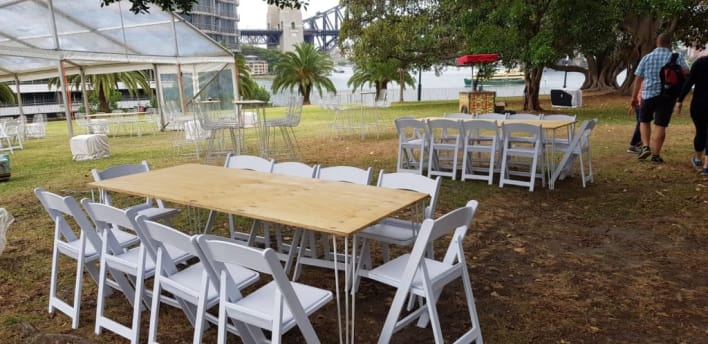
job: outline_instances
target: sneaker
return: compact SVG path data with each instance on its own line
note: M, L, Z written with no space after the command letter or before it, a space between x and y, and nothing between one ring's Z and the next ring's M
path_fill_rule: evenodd
M658 155L652 155L651 160L651 162L658 164L664 163L664 160Z
M649 147L647 146L643 146L638 154L638 158L639 160L643 160L650 156L651 155L651 151Z
M627 153L639 154L641 150L641 145L635 145L633 146L629 146L627 149Z
M697 169L700 170L702 167L702 161L698 159L694 156L691 159L692 166Z

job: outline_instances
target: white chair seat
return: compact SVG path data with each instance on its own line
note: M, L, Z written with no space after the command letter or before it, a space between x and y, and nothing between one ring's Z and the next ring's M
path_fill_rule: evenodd
M409 221L391 218L386 218L382 222L369 227L357 234L364 238L404 246L412 244L415 240L415 235L421 224L412 223L409 219Z
M272 312L275 310L274 304L277 287L276 283L272 281L235 303L229 305L226 312L230 316L237 316L230 312L230 308L237 309L241 314L246 313L260 321L254 325L261 327L270 327L273 320L277 319L277 315ZM332 299L332 292L295 282L291 282L293 289L306 314L310 315ZM284 303L282 319L283 330L286 331L295 325L295 320L288 305Z
M367 277L388 285L397 287L400 283L402 277L410 258L410 254L404 254L370 271ZM429 274L430 280L434 283L450 271L450 266L441 262L424 258L424 263ZM419 293L423 291L423 277L421 273L417 271L411 284L411 288Z
M150 219L154 220L166 218L173 216L179 213L180 211L174 208L167 208L151 207L149 208L143 209L137 212L137 215L144 215Z
M78 259L80 254L80 250L81 240L75 240L68 242L58 242L57 247L62 253L69 256L74 259ZM95 260L100 257L100 252L90 244L87 244L84 251L84 256L87 261L91 261Z
M136 244L139 242L139 238L135 235L125 231L123 231L119 229L114 229L113 233L120 246L125 247L132 246L130 245Z
M200 262L188 267L174 274L169 276L169 280L191 291L195 294L198 294L201 290L201 278L204 271L204 265ZM212 300L218 297L218 290L210 283L209 286L206 297L207 300ZM170 283L163 281L164 284Z

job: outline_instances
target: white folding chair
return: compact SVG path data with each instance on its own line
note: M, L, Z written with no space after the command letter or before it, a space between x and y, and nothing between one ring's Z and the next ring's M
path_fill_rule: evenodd
M558 173L557 178L562 180L571 173L576 160L578 160L580 165L581 179L583 188L585 188L587 182L594 182L591 157L590 142L589 138L593 130L597 123L597 119L583 121L577 131L573 136L572 140L568 145L556 144L554 149L564 153L558 166L562 166L558 171L553 173ZM588 173L585 172L585 164L588 168ZM587 157L587 162L584 162L584 157Z
M99 270L97 264L100 259L102 240L93 225L82 210L78 202L71 196L63 197L40 188L36 188L34 192L55 225L49 300L49 312L53 313L57 309L72 318L72 329L78 328L83 284L83 272L85 268L93 280L97 283L99 282ZM76 279L74 285L73 301L71 305L57 296L57 281L59 270L59 264L60 254L76 260ZM107 243L112 247L127 247L137 244L139 240L136 236L121 231L114 241ZM113 288L119 290L130 285L126 279L121 276L114 282L110 282ZM74 226L78 227L78 238Z
M573 138L573 134L575 131L575 124L571 124L573 125L568 126L567 134L563 137L544 137L546 143L555 144L569 144ZM576 115L558 114L542 114L541 117L542 120L555 120L572 121L576 121Z
M471 223L478 204L478 201L469 201L465 207L454 210L436 220L426 219L423 223L414 246L410 254L405 254L370 271L368 278L396 288L396 292L379 338L378 343L389 343L395 332L417 319L419 327L424 327L430 319L436 344L444 343L437 307L443 288L458 278L462 280L471 328L453 342L482 344L482 336L464 252L463 241L468 228ZM452 233L445 257L441 261L426 257L426 252L432 241ZM424 298L425 302L402 319L398 320L409 294Z
M194 328L193 343L197 344L202 342L202 336L207 321L217 325L217 318L207 313L207 310L219 303L218 285L210 283L206 265L200 261L192 264L181 270L174 264L175 259L169 253L172 247L196 257L200 254L192 242L192 237L163 224L148 220L145 216L141 215L136 218L138 233L142 241L150 244L145 246L150 256L156 263L153 287L148 343L156 343L159 309L161 302L180 307ZM258 280L258 274L250 270L232 265L231 270L235 285L239 288L245 288Z
M302 256L305 249L313 250L315 232L307 231L301 236L300 248L298 251L298 256L295 263L295 269L293 275L294 282L299 279L301 268L303 264L334 269L334 264L335 254L331 251L330 240L331 236L326 234L321 234L320 239L323 251L323 259L308 259ZM318 179L339 182L349 183L363 185L368 185L371 179L372 173L372 168L363 169L351 166L332 166L330 167L319 168L318 173ZM338 260L343 257L337 257Z
M460 119L467 120L474 119L475 117L475 115L466 113L447 113L442 117L452 119Z
M478 120L462 121L463 143L463 158L461 178L463 182L468 179L481 180L486 180L490 186L492 184L497 162L496 157L499 152L500 144L500 139L498 133L498 126L496 121Z
M439 176L445 176L450 177L455 181L457 172L459 156L459 152L462 147L462 134L461 125L459 120L442 119L434 119L427 121L430 137L428 161L428 177Z
M103 235L103 245L101 251L99 281L95 333L100 334L103 328L107 329L135 343L139 341L140 323L140 315L144 307L150 305L150 293L145 290L145 280L153 276L155 272L155 262L148 252L147 246L152 243L141 241L140 246L127 249L123 248L109 247L107 243L113 240L115 229L122 229L137 231L138 226L136 222L137 211L133 209L125 210L104 204L92 202L88 199L82 199L81 203L89 216ZM122 291L133 307L133 311L131 325L127 326L109 318L105 313L106 282L108 271L115 279L125 276L131 280L134 287L123 288ZM192 257L190 253L168 245L168 257L174 258L174 263L181 263Z
M207 261L219 277L220 287L219 320L218 343L226 343L226 324L229 319L244 324L249 328L249 332L239 330L244 342L262 342L263 333L258 328L271 330L271 343L281 343L283 334L297 325L307 343L320 343L317 335L308 318L312 314L333 299L332 292L299 283L289 281L275 251L269 248L264 250L241 245L228 239L205 235L199 235L196 240ZM241 295L241 291L233 282L234 278L228 265L237 265L272 276L273 280L247 295ZM250 335L258 338L245 338L244 335Z
M529 187L529 191L533 191L536 178L541 178L543 187L545 184L545 167L544 150L543 131L540 125L536 126L522 123L505 123L502 127L503 138L502 159L499 186L502 187L507 184ZM525 178L525 179L514 178L514 176Z
M533 114L524 113L521 113L517 114L510 114L507 118L507 119L512 120L541 120L542 116L537 115Z
M358 286L359 276L366 276L368 271L364 266L372 267L369 249L369 241L381 242L384 246L383 257L384 262L388 261L390 257L388 245L409 246L415 242L420 226L421 220L433 218L437 203L440 186L442 182L440 176L434 179L422 176L405 173L385 173L381 170L378 180L379 187L414 191L429 194L430 200L419 219L414 218L406 220L397 218L386 218L380 222L361 231L357 235L361 240L361 254L354 278L354 291Z
M246 155L237 155L230 153L226 157L224 167L228 168L245 170L249 170L267 173L271 173L275 162L273 159L265 159L258 156ZM235 228L235 222L233 214L228 214L230 238L246 241L249 241L249 234L245 233L237 232ZM211 229L216 215L215 211L211 210L208 217L205 228L205 233L208 233ZM257 223L254 220L254 225Z
M174 208L166 208L161 200L155 198L154 202L157 206L153 206L153 198L147 197L144 202L127 207L125 210L133 210L137 211L137 215L144 215L152 220L167 219L179 213L179 210ZM113 166L103 170L92 169L92 174L95 181L100 181L123 176L139 173L149 172L149 165L145 160L138 164L126 164ZM112 201L111 194L102 188L99 192L99 201L104 204L112 205Z
M479 114L475 115L476 120L477 119L492 120L503 120L509 117L505 114L491 113L482 113L484 114Z
M281 226L275 223L275 227L276 246L281 258L286 261L285 271L289 272L295 257L297 244L303 234L303 230L299 228L295 228L292 238L292 245L284 244ZM311 166L300 162L294 162L293 161L276 163L273 166L272 173L305 178L316 178L320 166L316 164ZM311 242L307 251L309 256L316 256L316 247L313 235L308 238ZM256 237L253 231L249 240L249 246L252 246ZM267 236L268 224L263 224L267 227L264 230L264 237ZM265 238L266 244L269 238Z
M398 149L397 167L396 172L410 172L423 175L424 167L428 160L428 152L430 137L427 124L422 120L411 118L396 118L395 123L399 140Z

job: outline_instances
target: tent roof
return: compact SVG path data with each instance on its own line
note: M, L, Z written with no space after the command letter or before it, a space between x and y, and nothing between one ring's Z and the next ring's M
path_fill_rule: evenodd
M153 7L148 14L133 14L126 5L119 2L102 8L97 0L0 0L0 77L0 81L12 80L17 76L21 81L57 76L58 60L65 60L68 74L79 73L79 65L89 74L151 68L151 64L183 64L216 62L223 63L233 63L233 54L222 47L178 16Z

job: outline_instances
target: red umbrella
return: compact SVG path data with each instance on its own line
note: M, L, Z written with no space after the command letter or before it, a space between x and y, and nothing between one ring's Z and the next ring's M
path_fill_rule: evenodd
M479 63L488 63L495 62L499 60L499 55L495 53L488 53L484 54L473 54L465 55L458 57L456 61L458 66L463 65L473 65Z
M495 62L499 60L499 55L495 53L486 53L484 54L471 54L465 55L458 57L456 62L458 66L463 66L467 65L472 66L472 73L471 77L470 81L465 81L468 87L470 85L467 83L474 79L474 65L477 64L491 63ZM477 83L479 78L474 81L473 88L476 91Z

